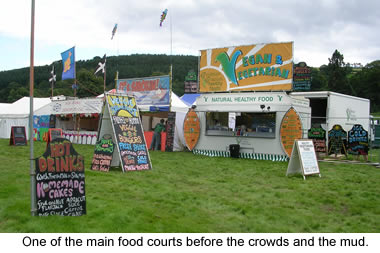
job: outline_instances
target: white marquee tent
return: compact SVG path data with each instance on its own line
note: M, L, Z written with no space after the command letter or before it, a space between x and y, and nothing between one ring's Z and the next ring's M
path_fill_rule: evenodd
M10 138L11 130L11 126L25 126L27 137L28 139L29 129L29 121L30 105L30 101L29 97L24 97L12 103L6 104L4 103L0 104L0 138ZM33 98L33 107L34 111L35 111L48 104L51 102L50 98Z

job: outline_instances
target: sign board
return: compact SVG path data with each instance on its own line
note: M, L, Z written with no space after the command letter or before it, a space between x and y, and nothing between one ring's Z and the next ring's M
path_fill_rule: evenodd
M114 148L114 144L112 140L112 136L108 134L106 134L100 139L96 142L95 149L91 166L91 170L108 172L111 166L111 164L113 156Z
M293 107L291 107L284 116L281 123L280 130L280 137L282 145L284 151L287 155L289 158L291 154L294 142L297 139L301 139L302 137L302 124L301 120L299 116Z
M80 216L86 214L85 178L84 163L84 157L76 152L72 144L69 140L61 138L56 138L49 143L43 155L35 159L36 175L37 212L39 216L59 215L66 216Z
M365 130L362 125L354 125L350 131L348 131L348 153L355 155L368 155L369 145L368 131Z
M294 65L293 84L293 91L309 91L311 88L311 68L307 66L305 62L301 62L299 63Z
M27 140L25 127L23 126L12 126L11 129L11 133L9 145L17 145L15 146L27 145Z
M319 127L320 128L312 128L308 130L308 138L313 140L314 148L316 152L326 152L326 132L323 128Z
M193 109L190 109L187 113L184 120L184 137L186 144L186 145L190 151L192 151L196 145L199 139L200 135L200 121L196 113Z
M156 76L154 77L139 78L129 79L117 79L117 93L131 95L129 96L134 96L138 105L170 105L170 76Z
M105 108L104 108L102 121L98 132L98 136L102 136L105 134L111 134L113 142L114 142L117 148L114 148L114 152L111 164L112 167L121 165L123 172L139 170L147 170L152 168L148 150L146 143L138 109L135 98L132 96L117 94L106 94Z
M343 154L347 156L347 132L339 125L334 125L330 131L328 133L328 155L333 154L337 155L338 154Z
M293 148L286 175L297 173L301 173L305 180L305 176L310 175L316 174L320 174L318 163L316 155L314 148L313 140L296 140L293 145Z
M166 131L166 138L165 151L170 152L174 151L173 150L174 141L175 127L176 113L174 112L168 112L167 126Z
M201 50L200 53L199 92L205 92L245 91L283 91L292 89L293 67L293 42L287 42L283 43L273 43L250 45Z
M62 138L63 134L62 129L54 128L50 128L48 132L48 142L49 142L57 138Z

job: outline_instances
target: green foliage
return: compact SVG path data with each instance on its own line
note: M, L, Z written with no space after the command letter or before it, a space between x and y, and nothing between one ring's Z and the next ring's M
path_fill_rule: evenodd
M102 233L113 232L117 233L144 232L197 232L201 233L214 232L255 233L259 232L288 233L310 232L319 233L333 232L380 233L380 169L370 165L319 163L322 177L310 176L304 181L301 175L285 177L288 163L227 158L213 158L194 155L190 152L150 152L153 169L149 171L140 171L123 173L120 169L114 169L108 173L89 170L94 150L94 145L74 145L77 152L83 155L85 160L87 215L79 217L30 217L30 206L29 146L9 146L9 140L0 139L1 158L0 169L0 232L37 233ZM46 147L45 142L34 142L35 157L42 155Z

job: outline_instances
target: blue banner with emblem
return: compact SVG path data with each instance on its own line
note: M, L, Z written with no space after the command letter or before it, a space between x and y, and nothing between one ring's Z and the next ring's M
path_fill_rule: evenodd
M72 47L66 51L62 53L61 52L63 68L62 75L62 80L69 79L75 79L75 47Z

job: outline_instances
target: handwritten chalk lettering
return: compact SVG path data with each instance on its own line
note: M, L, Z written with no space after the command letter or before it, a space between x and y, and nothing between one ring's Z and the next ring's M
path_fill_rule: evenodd
M113 122L116 124L126 124L127 122L126 123L126 118L118 116L113 116L112 119L113 117Z
M132 151L121 151L121 156L132 155L133 156L137 156L137 153Z
M126 166L125 164L124 169L128 171L143 170L148 170L149 168L149 164L144 164L140 165L134 165Z
M140 118L129 118L127 119L129 124L134 125L139 125L140 124L139 119Z
M147 157L145 156L137 156L137 160L138 164L146 164L147 162Z
M135 164L135 161L133 157L132 158L131 160L130 157L122 157L125 164L128 165Z
M55 157L55 159L48 157L46 158L42 156L43 157L38 158L38 168L40 173L47 172L45 171L52 172L69 172L76 171L80 172L84 171L84 160L83 156L79 155L78 156L74 155L67 155L69 156L59 157Z
M129 131L136 132L136 126L130 125L119 125L120 129L123 131Z
M144 144L133 144L133 150L136 151L146 151L146 145Z
M130 143L126 143L120 142L119 145L119 147L121 151L126 150L132 150L132 145Z
M132 143L142 143L142 139L141 136L126 137L121 135L120 133L118 136L118 137L121 142Z
M84 194L84 181L74 180L63 180L61 181L57 180L59 181L39 182L37 184L37 197L39 198L43 198L47 195L52 199L56 198L69 197L73 196L73 191L76 190L81 194Z

